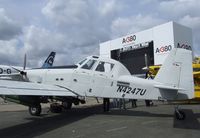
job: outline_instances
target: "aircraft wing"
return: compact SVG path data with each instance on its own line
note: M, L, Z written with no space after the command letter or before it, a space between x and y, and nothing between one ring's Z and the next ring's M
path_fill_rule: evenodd
M194 79L195 78L200 78L200 71L196 72L193 72Z
M78 96L78 95L69 89L67 88L55 85L50 85L35 83L28 82L12 81L4 80L0 80L0 95L24 95L41 96Z

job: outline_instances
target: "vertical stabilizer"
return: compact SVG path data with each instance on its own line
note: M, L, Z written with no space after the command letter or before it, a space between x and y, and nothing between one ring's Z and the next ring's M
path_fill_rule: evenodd
M51 52L49 56L47 58L42 66L42 68L47 68L52 66L53 64L56 53L57 52Z
M158 73L155 78L155 81L159 82L163 85L175 88L176 89L178 89L178 99L190 99L194 97L194 82L193 78L192 59L192 51L184 49L178 48L174 48L170 53L166 59Z

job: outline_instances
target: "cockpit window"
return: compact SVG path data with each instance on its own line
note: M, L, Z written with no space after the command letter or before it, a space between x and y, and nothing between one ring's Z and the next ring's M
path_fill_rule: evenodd
M100 61L95 71L103 72L107 73L111 72L114 66L114 64L109 63Z
M91 70L93 66L96 61L97 60L94 60L90 59L89 61L84 64L81 68L90 70L90 68Z
M84 59L77 64L81 65L88 59L86 58Z

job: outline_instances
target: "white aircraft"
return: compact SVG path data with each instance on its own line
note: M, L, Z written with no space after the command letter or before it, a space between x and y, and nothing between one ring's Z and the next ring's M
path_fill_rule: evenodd
M69 99L80 99L84 97L118 98L135 99L164 100L171 101L176 100L181 100L190 99L194 97L194 86L192 70L192 52L188 50L178 48L174 48L170 53L156 76L154 80L150 80L134 77L130 73L124 65L119 62L112 59L102 58L104 57L91 56L85 59L79 63L79 66L59 67L52 67L45 69L34 69L24 70L20 71L19 77L23 78L24 82L0 80L0 95L15 95L30 96L34 97L33 102L30 106L33 111L39 115L41 111L41 107L40 105L42 97L49 96L61 96L66 98L62 102L68 105L73 102ZM177 107L175 108L176 118L181 120L185 118L185 114Z
M6 65L0 65L0 74L7 74L16 73L18 72L11 67ZM14 66L14 68L16 68L20 70L24 69L23 68L23 67Z

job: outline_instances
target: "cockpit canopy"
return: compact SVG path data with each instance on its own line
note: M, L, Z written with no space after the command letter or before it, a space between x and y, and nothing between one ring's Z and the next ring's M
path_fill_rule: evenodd
M78 63L79 68L85 70L92 70L94 71L108 74L112 72L113 75L113 73L116 74L121 74L126 75L130 74L128 70L119 62L109 58L105 58L96 56L89 56Z

